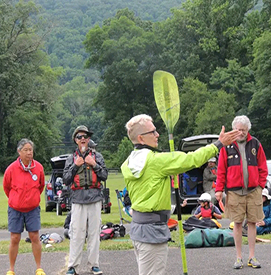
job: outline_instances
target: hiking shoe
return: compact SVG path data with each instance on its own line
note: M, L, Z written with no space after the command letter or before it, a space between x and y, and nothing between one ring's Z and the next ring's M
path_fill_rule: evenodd
M255 257L254 257L248 260L248 266L250 266L254 268L261 268L261 265Z
M66 273L66 275L78 275L73 267L70 267Z
M92 267L91 272L91 273L96 275L103 274L103 273L100 269L99 267Z
M235 262L233 267L235 268L233 269L239 269L243 268L243 262L241 258L237 258L237 261Z
M15 275L15 272L13 271L9 271L5 274L8 275Z

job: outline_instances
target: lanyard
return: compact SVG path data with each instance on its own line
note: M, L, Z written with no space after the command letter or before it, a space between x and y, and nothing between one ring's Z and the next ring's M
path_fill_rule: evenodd
M32 173L30 169L32 169L36 166L34 164L31 168L32 160L26 168L22 161L23 160L19 159L21 165L24 170L25 171L29 172L33 180L36 181L38 179L37 175Z

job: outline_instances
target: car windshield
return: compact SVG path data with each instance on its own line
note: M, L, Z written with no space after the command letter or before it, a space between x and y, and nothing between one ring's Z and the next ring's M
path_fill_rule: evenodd
M271 162L268 161L267 163L268 169L268 175L271 175Z

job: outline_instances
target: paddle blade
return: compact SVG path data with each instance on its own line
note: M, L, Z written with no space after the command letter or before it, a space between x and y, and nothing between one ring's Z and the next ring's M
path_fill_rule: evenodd
M159 70L154 72L153 78L154 94L155 101L159 112L167 128L169 133L173 133L173 129L179 118L180 112L180 106L179 93L177 83L175 77L170 73L163 71Z
M224 205L221 199L219 202L219 206L221 210L221 211L225 212Z

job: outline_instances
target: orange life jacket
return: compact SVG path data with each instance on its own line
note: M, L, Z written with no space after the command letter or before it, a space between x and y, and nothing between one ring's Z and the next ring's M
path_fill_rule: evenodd
M215 167L211 169L212 174L217 175L217 171L216 167ZM216 181L213 181L212 186L212 188L215 188L216 186Z
M92 167L86 164L86 163L80 167L79 168L74 178L74 180L71 186L72 191L73 190L83 189L96 188L100 188L102 184L98 181L97 176ZM76 159L76 158L80 156L84 158L86 157L87 155L91 155L94 159L95 161L96 156L94 155L96 154L91 151L84 155L84 157L81 154L77 149L74 155L74 163Z

